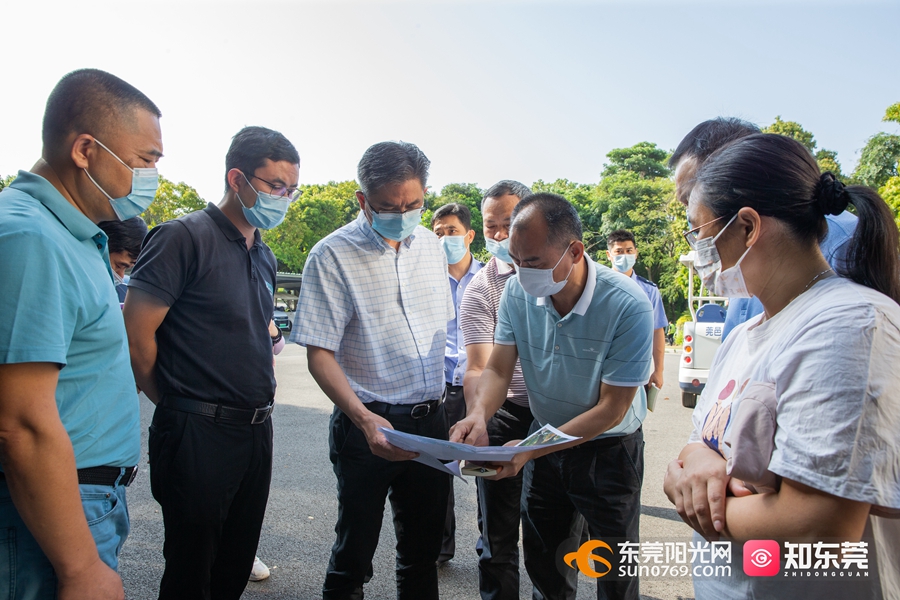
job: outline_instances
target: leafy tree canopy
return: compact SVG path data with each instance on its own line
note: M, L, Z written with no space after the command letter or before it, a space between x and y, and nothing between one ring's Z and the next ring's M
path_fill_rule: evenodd
M780 115L775 117L775 122L763 129L763 133L771 133L783 135L794 139L808 148L811 153L815 153L817 144L812 133L805 130L799 123L792 121L786 121L782 120Z
M607 154L610 162L605 164L601 177L605 178L626 171L634 173L644 178L666 177L670 175L670 171L665 163L669 155L666 151L659 148L655 143L647 142L641 142L631 147L614 149Z
M475 238L469 249L476 255L482 254L485 247L483 236L483 220L480 208L483 192L475 183L452 183L444 186L438 195L429 191L426 197L426 209L423 213L422 225L431 230L431 221L435 210L441 206L451 203L457 203L465 205L470 209L472 220L472 227L476 233Z
M321 239L356 218L359 211L359 206L355 193L359 186L354 180L340 182L332 181L326 184L302 185L303 195L291 204L283 223L277 227L262 233L262 238L270 247L278 259L280 271L301 273L310 250Z
M896 123L900 123L900 101L888 107L882 121L891 121Z
M859 162L853 174L852 181L856 183L869 186L877 189L885 185L890 178L898 175L898 160L900 160L900 135L881 132L870 137L862 151Z
M183 182L174 183L160 175L160 184L154 200L146 211L141 216L151 228L163 222L174 219L206 207L206 201L199 196L196 189Z

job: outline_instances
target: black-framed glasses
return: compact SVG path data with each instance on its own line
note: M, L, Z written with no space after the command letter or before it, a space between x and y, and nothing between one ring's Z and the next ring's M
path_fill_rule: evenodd
M420 210L424 211L428 209L426 206L427 202L423 199L422 205L409 208L404 211L400 211L388 209L380 210L376 210L368 200L368 198L364 193L363 195L371 211L376 214L404 214L411 211Z
M252 173L251 178L257 179L270 186L270 194L281 197L287 196L292 201L297 199L302 195L303 191L295 187L291 188L268 181Z
M696 250L696 245L698 241L697 235L702 228L725 218L730 215L724 215L682 233L691 250Z

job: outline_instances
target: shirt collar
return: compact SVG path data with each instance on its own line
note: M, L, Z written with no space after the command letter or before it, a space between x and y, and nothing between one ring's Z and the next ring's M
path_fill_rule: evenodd
M471 255L471 260L470 267L460 280L460 282L467 279L471 279L484 265L473 255ZM451 280L454 278L452 276L448 275Z
M210 202L204 210L221 230L228 240L233 241L246 241L245 237L240 231L228 218L217 205ZM254 244L258 243L262 240L258 229L254 230Z
M94 239L97 243L105 246L107 237L99 227L74 206L46 179L34 173L23 171L19 171L16 179L9 186L17 189L35 198L45 206L76 239L83 241Z
M498 259L495 257L491 257L495 264L498 275L504 275L511 272L515 271L514 265L510 264Z
M573 308L571 312L580 316L585 314L591 303L596 286L596 268L594 262L584 253L587 270L585 287L580 298ZM538 297L536 303L538 305L547 305L550 297Z

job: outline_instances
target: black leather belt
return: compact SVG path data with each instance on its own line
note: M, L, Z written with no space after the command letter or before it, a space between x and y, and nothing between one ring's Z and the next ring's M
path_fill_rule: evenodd
M165 408L211 417L218 421L236 422L254 425L264 423L272 413L275 403L271 403L266 406L253 409L236 408L177 396L165 396L162 403Z
M129 467L124 468L124 474L121 467L103 466L96 467L77 469L78 483L84 485L93 485L114 486L118 480L119 485L128 486L132 484L136 477L138 470L137 466ZM0 472L0 480L6 480L5 473Z
M441 403L441 400L433 400L417 404L392 404L375 401L369 402L365 404L366 408L372 412L383 416L390 415L396 415L409 416L415 419L423 418L436 412Z

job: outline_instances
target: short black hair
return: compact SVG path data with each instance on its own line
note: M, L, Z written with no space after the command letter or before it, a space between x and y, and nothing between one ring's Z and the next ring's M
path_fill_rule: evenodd
M402 141L398 142L387 141L376 144L366 150L358 165L358 178L361 190L364 195L368 196L388 184L401 184L413 179L419 180L423 188L427 185L428 171L431 162L420 149L414 144Z
M519 202L514 208L511 215L512 228L514 228L519 217L524 211L529 210L541 215L546 223L548 231L548 241L552 247L563 247L574 241L582 241L583 230L581 221L575 207L561 195L544 192L531 195Z
M98 227L105 232L108 238L108 252L111 254L124 251L130 255L132 259L136 260L140 254L142 243L148 231L147 224L138 216L137 216L123 221L115 220L105 221L98 223Z
M620 229L612 232L607 236L607 247L609 247L613 244L629 241L636 247L636 241L632 232L624 229Z
M451 216L455 216L460 222L467 232L471 230L471 211L467 206L459 203L449 203L439 207L433 214L431 222L432 228L436 220Z
M129 112L138 107L161 118L161 111L147 96L130 84L112 74L96 69L80 69L65 75L53 89L47 101L42 126L43 157L50 160L68 153L70 149L62 147L70 133L86 133L99 138L118 125L131 122L134 116Z
M719 117L702 122L694 127L682 140L670 158L668 164L670 168L675 168L684 157L695 157L699 163L703 163L711 154L720 148L736 140L753 134L760 133L760 129L757 125L735 117Z
M281 133L264 127L256 126L243 127L233 138L226 157L225 192L230 189L227 177L227 173L234 168L238 169L249 179L264 163L267 158L273 162L286 161L292 164L298 165L300 161L299 154L291 142Z
M483 211L485 201L489 198L497 198L506 195L512 195L517 197L521 200L529 196L533 193L529 187L515 180L501 180L489 188L483 195L481 203L481 210Z

